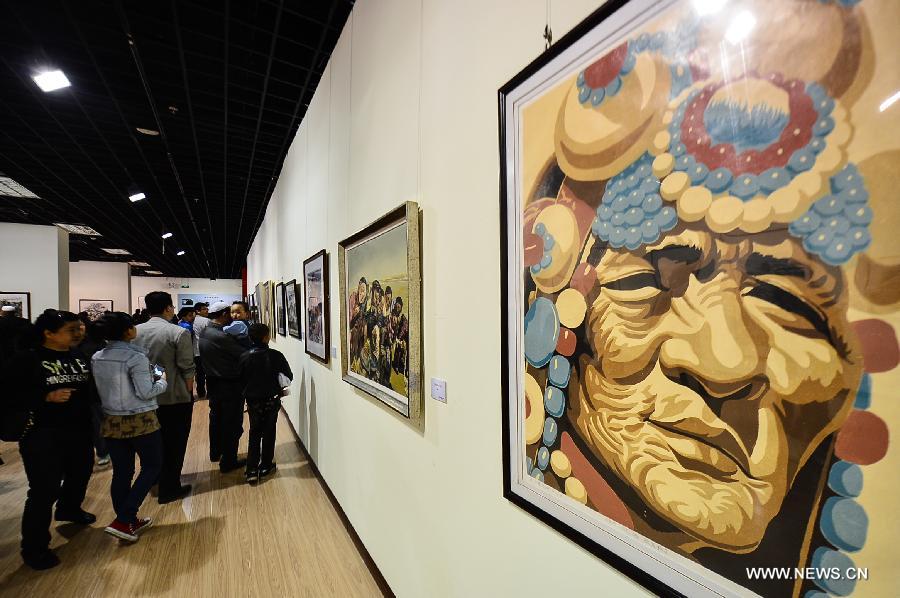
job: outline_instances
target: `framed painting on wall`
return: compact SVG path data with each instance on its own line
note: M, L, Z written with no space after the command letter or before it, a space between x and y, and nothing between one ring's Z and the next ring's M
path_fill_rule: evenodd
M0 291L0 308L7 306L11 306L15 308L14 315L30 320L31 316L30 292L18 292Z
M285 299L284 301L285 307L287 333L291 336L300 339L302 335L299 317L298 297L300 292L295 279L285 283L284 290Z
M113 300L93 299L79 299L79 313L87 313L90 320L95 321L108 311L113 311Z
M327 252L323 249L303 262L303 266L305 290L305 314L306 332L305 349L306 353L327 364L329 360L330 346L330 325L329 306L330 300L328 266L328 257Z
M367 392L421 427L424 423L422 382L421 325L420 213L417 203L407 202L355 234L339 243L338 252L340 277L342 374L343 380Z
M284 283L278 282L275 286L275 304L277 324L277 330L279 335L283 336L287 336L286 325L285 302L285 294Z
M270 331L274 331L274 328L271 315L273 309L272 306L272 292L270 288L271 283L267 281L262 283L261 283L260 306L260 316L261 322L269 327Z
M504 496L659 594L789 596L894 594L898 567L891 557L900 528L892 501L899 491L897 446L889 443L889 429L900 425L893 389L900 383L900 352L895 332L900 316L896 190L900 184L900 93L900 73L887 67L900 52L893 25L900 21L900 2L748 0L738 6L725 2L634 0L608 2L501 89L500 93Z

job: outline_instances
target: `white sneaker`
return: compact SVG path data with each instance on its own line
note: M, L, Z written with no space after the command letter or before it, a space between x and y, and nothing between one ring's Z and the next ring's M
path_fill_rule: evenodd
M108 466L109 466L111 460L110 459L109 455L107 455L102 457L97 460L97 465L102 468Z

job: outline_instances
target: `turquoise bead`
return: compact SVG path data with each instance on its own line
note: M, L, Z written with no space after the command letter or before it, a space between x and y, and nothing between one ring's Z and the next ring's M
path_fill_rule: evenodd
M860 495L863 487L863 473L862 469L859 465L839 460L832 465L828 479L828 484L829 488L841 496L850 497L856 497Z
M559 334L559 320L554 303L545 297L540 297L533 302L524 319L524 351L527 362L535 367L544 367L554 354Z
M544 399L545 409L550 416L555 417L561 417L565 409L565 395L560 389L553 386L548 386L545 391Z
M537 460L537 467L542 471L546 470L548 463L549 465L550 453L546 446L541 446L538 451L536 456Z
M859 551L865 543L867 535L868 519L864 509L852 498L832 497L827 499L823 508L820 521L820 528L826 540L837 548L849 552Z
M563 355L555 355L550 362L548 370L548 378L550 383L555 386L561 388L565 388L568 384L570 378L571 368L569 361Z
M868 409L871 404L871 377L868 373L864 373L861 380L854 404L854 408L864 410Z
M814 552L811 564L813 568L828 569L836 568L841 574L839 579L824 579L824 576L818 576L813 580L816 585L823 590L837 596L847 596L852 593L855 586L856 580L844 575L847 570L855 568L854 562L847 556L840 552L824 547L820 547Z
M558 435L558 426L556 421L551 417L546 417L543 432L543 437L542 437L544 445L551 446L555 443Z

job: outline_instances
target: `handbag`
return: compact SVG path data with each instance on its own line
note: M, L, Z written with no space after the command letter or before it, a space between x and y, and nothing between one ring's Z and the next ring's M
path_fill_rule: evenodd
M24 438L34 425L34 411L30 410L25 411L19 410L4 412L2 423L0 426L0 440L11 442L20 441Z

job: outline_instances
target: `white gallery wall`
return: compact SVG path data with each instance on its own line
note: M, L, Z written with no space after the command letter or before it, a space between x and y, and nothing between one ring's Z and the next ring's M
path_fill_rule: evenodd
M0 292L31 292L31 313L32 319L48 308L59 309L69 309L69 268L68 233L58 227L9 223L0 223Z
M186 278L151 276L131 276L131 285L132 310L145 307L144 298L148 293L155 291L162 291L170 293L176 302L178 294L209 294L242 295L242 281L238 279L216 279Z
M130 265L126 262L76 261L70 264L69 298L70 310L76 313L83 310L79 302L88 299L113 301L113 310L130 313L131 309L130 276Z
M302 260L324 247L330 254L332 343L339 344L337 242L407 200L418 201L423 211L423 320L425 389L431 376L447 380L447 405L425 398L425 432L420 432L370 397L341 381L339 359L325 366L306 357L300 341L279 336L274 346L286 354L297 377L285 402L286 411L322 474L397 596L553 596L559 594L620 596L645 594L636 584L502 497L500 286L497 89L542 52L546 5L543 0L358 0L288 154L265 218L248 257L248 281L301 279ZM598 6L598 0L570 0L553 4L552 26L557 39Z

